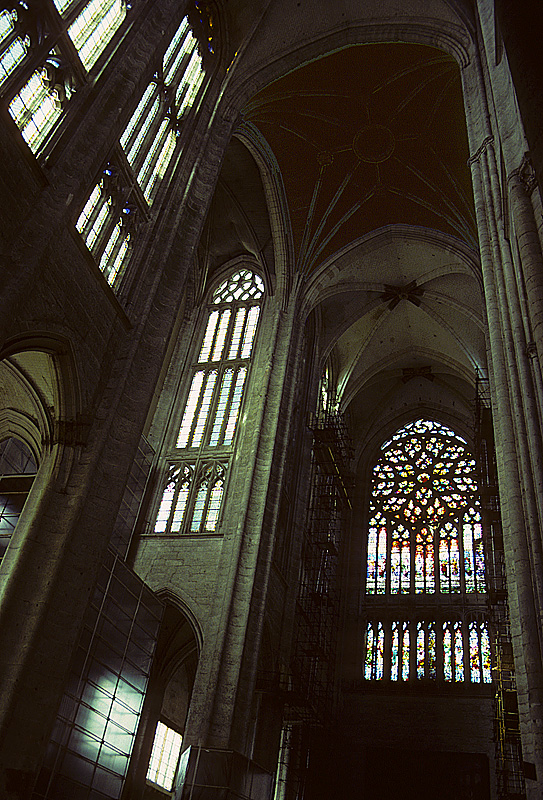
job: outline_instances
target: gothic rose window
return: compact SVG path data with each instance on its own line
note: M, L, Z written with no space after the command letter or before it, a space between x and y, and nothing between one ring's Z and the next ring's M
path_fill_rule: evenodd
M475 461L469 451L467 442L447 427L434 421L420 419L404 426L383 444L372 474L367 545L366 592L369 603L377 610L381 598L387 605L387 615L378 614L366 623L364 673L367 680L438 680L454 683L460 682L489 683L491 652L488 624L480 608L486 589L482 520Z
M369 525L366 590L368 594L385 594L484 593L486 588L480 505L474 460L469 452L465 441L448 428L433 421L419 420L403 427L381 447L381 455L373 470Z

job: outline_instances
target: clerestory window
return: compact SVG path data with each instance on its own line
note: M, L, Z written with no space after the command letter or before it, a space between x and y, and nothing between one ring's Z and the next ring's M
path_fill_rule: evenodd
M0 96L32 151L38 154L63 115L72 96L102 55L127 16L131 6L124 0L92 0L85 2L74 0L45 0L38 4L25 0L11 1L0 13Z
M117 286L128 263L139 221L146 218L163 179L168 173L174 154L179 151L181 136L188 112L197 103L206 73L200 46L185 16L175 33L153 78L146 88L120 139L116 150L89 196L76 222L76 227L110 285Z
M420 419L401 428L383 445L372 475L367 545L366 588L368 606L376 610L365 626L364 677L368 680L388 680L396 682L419 680L437 680L447 682L489 683L491 679L491 651L489 627L484 612L486 585L482 518L475 462L464 439L445 426L434 421Z
M208 311L203 335L199 337L198 348L183 408L161 501L154 527L154 533L214 533L218 525L230 459L235 441L257 330L264 290L264 284L258 275L247 269L240 269L220 284L213 294Z

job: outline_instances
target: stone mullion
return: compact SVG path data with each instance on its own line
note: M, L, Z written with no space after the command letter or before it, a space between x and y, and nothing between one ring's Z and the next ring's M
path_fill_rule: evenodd
M181 12L174 0L166 0L159 4L148 3L149 14L136 32L130 32L130 47L124 47L121 65L107 71L101 81L81 87L70 111L76 111L85 100L90 101L85 116L86 125L71 125L70 137L60 137L60 143L65 145L62 153L48 173L48 181L2 257L1 265L5 275L4 289L0 297L0 345L11 332L11 320L17 317L19 307L24 303L47 251L62 227L72 223L73 209L84 205L92 178L98 171L125 124L119 109L128 109L143 77L147 73L164 38L164 30L170 29L172 20L180 17Z
M492 382L492 401L496 411L494 418L497 429L496 450L502 500L503 532L504 536L513 640L518 664L526 663L529 671L516 673L520 696L524 694L524 704L533 692L539 698L542 674L535 599L530 578L530 563L525 518L519 476L519 468L511 410L514 405L509 394L509 379L503 342L499 302L495 283L494 266L495 256L492 249L489 227L489 214L485 192L485 179L481 163L482 152L488 141L487 139L471 161L486 310L488 325ZM524 716L523 727L530 740L526 753L536 758L535 751L541 748L540 727ZM539 766L543 769L543 759L538 755Z

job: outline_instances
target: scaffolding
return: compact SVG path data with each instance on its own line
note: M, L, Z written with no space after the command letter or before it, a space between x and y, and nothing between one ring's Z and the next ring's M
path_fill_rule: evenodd
M334 699L334 675L339 617L338 568L340 542L346 516L351 506L349 465L352 454L343 417L330 407L326 412L323 408L309 420L309 427L313 435L311 491L302 544L299 590L296 605L295 635L287 686L280 692L285 706L284 723L276 783L275 800L298 800L304 796L312 740L316 730L331 723Z
M514 665L511 639L500 509L488 380L478 377L476 385L475 424L475 455L478 464L488 587L488 600L492 639L494 699L495 751L498 800L526 800Z

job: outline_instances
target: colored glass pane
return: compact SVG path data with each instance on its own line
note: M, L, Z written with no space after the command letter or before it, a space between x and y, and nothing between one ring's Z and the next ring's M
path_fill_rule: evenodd
M464 681L464 650L462 632L460 623L455 623L454 630L454 651L455 673L455 681Z
M417 678L424 678L426 673L426 649L425 632L423 623L418 623L417 630L417 640L416 644L417 660Z
M26 56L28 52L28 42L18 37L0 54L0 87L9 76L23 60ZM3 11L0 20L5 26L5 20L10 17L9 12Z
M144 197L150 203L155 194L155 190L164 176L172 158L176 147L177 139L174 131L170 130L167 134L157 158L148 175L144 189Z
M176 446L179 448L187 447L196 410L205 374L203 370L195 373L192 382L185 408L183 417L179 432Z
M244 384L247 372L246 368L240 368L238 371L228 414L228 419L224 436L224 445L227 446L231 445L235 434L243 393Z
M258 306L252 306L249 311L240 356L243 359L249 358L251 354L255 334L259 316L259 312L260 310Z
M163 495L156 520L154 529L155 533L160 533L165 532L175 492L175 481L173 480L168 483L165 489Z
M234 373L233 369L229 369L224 372L214 421L210 441L210 446L216 446L219 442L220 435L222 431L226 411L229 404L231 386Z
M204 363L208 361L213 343L219 317L219 311L213 311L209 316L200 353L198 360L199 363Z
M366 633L366 653L364 674L366 679L371 680L382 680L384 676L384 642L385 638L383 625L380 621L376 623L368 623Z
M242 306L237 311L234 324L234 328L232 334L230 347L228 355L228 359L234 359L238 357L239 347L247 313L247 308Z
M222 498L224 486L223 481L221 480L214 485L210 495L205 525L205 529L207 532L211 532L215 531L218 519Z
M454 680L454 673L453 650L452 645L453 637L448 623L445 622L443 636L443 666L444 678L446 681L450 681Z
M192 440L189 442L189 446L197 447L201 444L209 413L213 392L217 378L217 371L213 370L207 374L200 400L200 406L193 433Z
M378 539L372 530L368 535L368 593L381 593L385 590L391 593L480 592L485 590L484 574L485 570L475 463L467 450L465 441L443 425L429 420L418 420L401 428L381 448L382 454L373 470L370 528L374 526L375 511L381 513L386 530L393 539L383 573L391 576L387 590L376 580ZM405 583L409 561L397 533L400 525L409 531L409 550L413 551L414 571L409 573L409 588Z
M231 313L230 310L224 310L221 314L218 328L212 355L210 361L216 361L221 360L222 356Z

